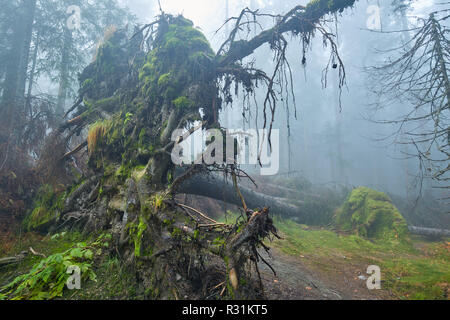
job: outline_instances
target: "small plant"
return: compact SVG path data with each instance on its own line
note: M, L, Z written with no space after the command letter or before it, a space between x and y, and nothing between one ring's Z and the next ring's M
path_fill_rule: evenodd
M154 197L153 202L155 211L156 211L164 207L164 200L165 200L164 196L160 194L156 194Z
M66 236L67 232L61 232L63 233L58 233L52 236L51 239L51 240L55 240L63 238Z
M128 123L132 120L133 114L129 112L127 114L126 112L124 123L124 125L128 125L126 124Z

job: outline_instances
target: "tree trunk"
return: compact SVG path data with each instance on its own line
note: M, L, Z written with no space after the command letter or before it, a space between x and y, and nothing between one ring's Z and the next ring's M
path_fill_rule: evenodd
M6 56L6 64L2 98L0 104L0 143L3 147L0 154L0 170L3 170L8 163L16 163L15 156L15 148L18 144L21 127L19 117L25 105L23 100L25 92L25 85L28 63L32 30L36 5L36 0L28 1L23 0L19 4L17 10L18 14L13 25L11 26L12 32L9 42L10 44L10 50Z
M183 193L203 196L222 201L239 206L243 205L232 182L216 175L210 177L202 175L199 175L187 180L180 187L179 192ZM240 186L240 190L246 202L247 206L251 209L261 208L265 206L270 207L271 214L280 215L301 221L303 213L301 207L288 203L288 199L280 198L271 196L256 192L246 187Z
M33 49L33 54L32 67L30 72L28 86L26 98L26 110L29 110L30 114L30 116L32 116L31 103L31 98L33 87L34 82L34 78L37 62L37 56L39 47L39 43L40 37L38 32L36 36L34 50Z
M36 0L29 0L23 2L27 3L23 6L26 6L25 13L25 26L23 43L21 53L20 65L19 70L18 93L21 97L25 94L26 80L27 80L30 49L32 37L36 6Z
M69 83L69 77L68 66L70 58L70 49L72 45L72 37L71 32L68 28L64 28L64 42L62 50L62 55L60 69L60 78L58 96L56 113L58 117L62 117L64 114L66 100L67 96L67 92Z
M8 108L8 104L14 104L19 96L23 96L25 89L25 85L31 40L36 4L36 0L28 1L23 0L19 6L18 10L19 14L14 25L12 27L13 32L10 51L7 60L7 64L5 80L5 86L2 100L3 104L3 109Z

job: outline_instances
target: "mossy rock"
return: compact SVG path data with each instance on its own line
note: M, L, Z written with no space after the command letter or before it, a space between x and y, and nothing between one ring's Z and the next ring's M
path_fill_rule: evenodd
M334 218L336 226L345 231L353 231L359 235L364 237L373 239L396 240L405 240L408 233L407 223L396 207L392 203L390 198L384 193L380 192L364 187L360 187L353 190L345 202L337 211Z

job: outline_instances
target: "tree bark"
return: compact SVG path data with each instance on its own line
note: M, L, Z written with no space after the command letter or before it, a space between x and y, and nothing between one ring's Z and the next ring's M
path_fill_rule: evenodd
M12 33L9 37L8 41L10 45L10 49L2 63L6 63L2 95L0 105L0 143L6 145L0 152L0 170L2 170L10 163L15 163L15 146L17 146L21 132L20 114L25 107L24 95L25 93L25 86L28 64L30 45L36 5L36 0L23 0L18 5L17 9L18 14L14 22L11 26Z
M36 0L27 1L23 0L19 5L19 15L16 20L16 22L12 27L13 33L11 43L11 48L7 58L7 63L5 79L5 86L2 99L3 105L3 109L14 108L10 105L14 105L18 97L24 95L25 91L25 83L26 79L29 55L36 2ZM5 112L9 113L10 109Z
M28 86L26 98L26 109L30 111L30 116L32 116L31 103L31 99L34 81L34 79L37 63L37 56L39 48L39 42L40 38L39 31L36 36L35 43L35 48L34 46L33 54L32 67L30 72Z

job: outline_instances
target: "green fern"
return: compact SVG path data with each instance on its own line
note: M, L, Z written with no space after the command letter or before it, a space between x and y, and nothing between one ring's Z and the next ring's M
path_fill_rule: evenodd
M94 257L94 250L96 250L96 255L101 254L101 247L107 247L110 239L110 235L102 235L96 241L89 244L83 242L78 244L74 247L62 253L53 254L34 265L29 273L19 276L9 284L4 287L0 290L0 300L4 300L8 299L15 300L50 300L58 297L62 297L69 275L67 271L70 266L78 266L81 272L81 281L91 280L97 282L96 275L93 270L92 264Z

